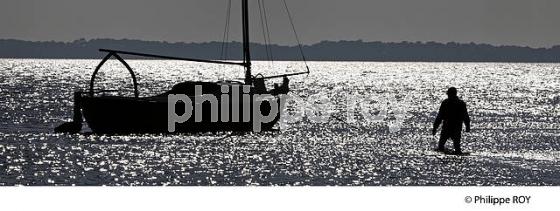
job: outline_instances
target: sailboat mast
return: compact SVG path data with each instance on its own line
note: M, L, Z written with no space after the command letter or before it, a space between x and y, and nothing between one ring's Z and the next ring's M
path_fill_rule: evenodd
M242 0L242 19L243 41L243 52L244 62L246 70L245 75L245 84L250 85L252 84L252 81L251 76L252 78L251 69L251 58L250 49L249 28L249 17L248 0Z

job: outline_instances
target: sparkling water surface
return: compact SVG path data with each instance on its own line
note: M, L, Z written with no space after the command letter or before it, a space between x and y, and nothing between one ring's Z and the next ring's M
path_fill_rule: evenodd
M321 97L326 98L330 106L320 107L319 114L329 114L330 118L323 122L305 118L289 123L285 129L272 132L237 134L223 132L215 134L103 136L87 134L73 135L53 133L53 127L72 118L73 91L87 89L92 72L99 60L60 60L0 59L0 185L560 185L560 64L476 63L391 63L369 62L310 62L312 74L290 78L292 93L311 105ZM217 81L243 77L243 70L239 67L171 61L147 60L131 60L130 64L137 74L141 96L148 96L164 92L176 83L187 80ZM472 121L473 132L464 134L463 147L471 156L445 156L434 152L437 138L430 134L432 123L448 86L458 86L461 98L467 102ZM348 96L393 97L397 101L390 103L386 118L374 122L366 121L359 112L351 116L357 121L348 123ZM110 61L99 73L96 88L119 90L119 94L133 96L132 84L128 72L115 61ZM302 62L255 62L255 72L270 75L304 70ZM297 113L302 102L293 102L288 105L287 114ZM312 114L312 109L305 109L306 114ZM371 112L376 115L374 103Z

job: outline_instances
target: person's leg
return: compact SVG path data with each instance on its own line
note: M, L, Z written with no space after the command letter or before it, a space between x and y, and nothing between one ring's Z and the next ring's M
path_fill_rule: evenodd
M461 147L460 145L461 133L457 133L459 134L455 134L450 138L452 139L455 150L455 153L460 154L462 153Z
M440 135L440 140L439 138L438 146L437 150L439 151L443 151L445 150L445 146L446 142L449 137L448 134L442 131Z

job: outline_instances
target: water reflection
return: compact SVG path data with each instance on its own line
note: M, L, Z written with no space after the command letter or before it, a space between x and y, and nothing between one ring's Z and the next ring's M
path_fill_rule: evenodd
M312 122L305 118L282 131L253 134L235 134L231 133L163 136L157 135L123 136L66 135L50 133L55 125L71 117L72 90L85 89L96 60L0 60L0 185L49 185L559 185L559 126L558 89L560 81L560 66L556 64L434 63L311 62L314 72L308 76L295 77L292 81L293 93L304 98L318 93L329 98L333 104L333 117L326 123ZM473 132L466 135L463 142L465 151L471 151L473 156L466 157L444 156L433 152L437 139L429 135L431 122L448 86L458 86L463 99L468 102L473 122ZM129 62L138 74L141 95L145 96L162 92L178 81L230 79L244 76L241 68L168 61L139 61ZM386 122L368 123L357 117L357 123L350 124L342 122L346 117L346 95L388 94L412 96L411 100L402 102L408 113L400 131L391 133ZM117 64L110 63L100 74L100 88L117 89L122 90L121 94L132 94L132 85L127 72ZM255 70L261 70L270 75L285 72L286 67L298 68L299 63L275 62L273 66L265 62L256 62Z

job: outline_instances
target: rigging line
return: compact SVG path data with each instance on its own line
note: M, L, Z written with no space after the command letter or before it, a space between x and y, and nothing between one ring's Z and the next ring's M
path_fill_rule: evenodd
M221 60L227 60L227 54L229 38L229 33L231 14L231 0L228 0L227 6L226 9L226 21L224 29L223 37L222 41L220 57Z
M297 40L299 49L303 60L308 72L309 72L309 66L307 65L307 61L303 51L303 48L296 30L293 21L291 14L287 5L286 0L283 0L284 5L286 10L286 12L289 18L290 22L291 25L296 39Z
M220 56L220 60L223 60L223 56L224 50L225 41L227 25L228 25L227 22L227 14L226 16L226 22L224 28L222 39ZM226 15L228 11L229 10L227 6L226 7Z
M229 37L230 26L231 16L231 12L229 12L228 15L227 25L227 29L225 41L224 59L225 60L227 61L228 60L229 44L230 44Z
M270 60L270 56L269 52L268 43L267 39L265 26L264 21L262 8L261 4L261 0L257 0L258 4L260 17L260 21L263 37L267 58L269 60Z
M247 13L249 12L245 10L248 9L248 5L244 5L249 3L246 1L242 1L242 24L241 22L242 28L242 37L243 63L248 65L245 66L245 70L247 70L251 67L248 66L249 61L247 61L247 55L246 50L249 50L249 49L246 49L246 48L245 44L246 42L250 49L250 41L249 39L246 39L249 34L247 22L249 21L246 19L245 13Z
M228 61L226 60L230 59L228 58L229 48L230 40L229 42L229 37L231 21L231 0L228 1L227 24L227 31L225 43L225 56L224 60Z
M265 0L261 0L262 2L263 12L265 20L265 24L266 28L268 41L269 45L270 55L270 60L273 65L273 63L274 61L272 47L273 47L271 43L272 43L270 36L270 33L268 21L268 16L266 11Z

